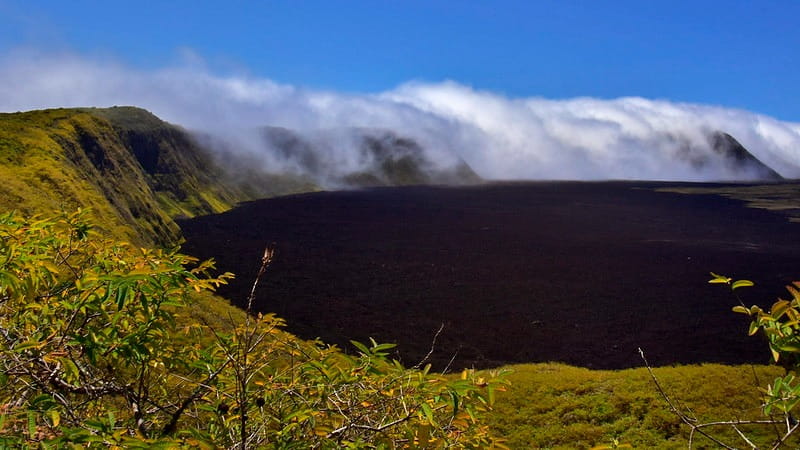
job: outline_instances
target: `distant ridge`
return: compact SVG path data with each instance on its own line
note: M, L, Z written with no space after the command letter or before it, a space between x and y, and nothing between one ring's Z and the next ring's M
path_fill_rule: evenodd
M174 245L183 239L175 219L222 212L243 201L286 194L319 190L318 180L325 178L332 169L317 161L320 150L291 130L269 127L263 128L263 138L285 158L296 163L303 173L286 173L283 168L269 168L255 155L249 155L228 142L165 122L144 109L128 106L107 108L54 109L0 114L0 211L18 210L25 215L91 207L99 225L114 236L146 244ZM365 171L329 175L334 184L345 187L439 183L473 183L481 180L464 162L451 170L436 169L427 158L421 146L412 140L388 131L358 130L363 156L371 162Z
M439 168L429 157L422 145L413 138L402 136L391 130L371 128L348 128L332 132L325 143L315 142L295 130L281 127L266 126L262 128L261 135L268 147L277 153L290 164L317 179L326 179L331 183L348 187L414 185L425 184L472 184L480 182L481 178L461 159L452 167ZM336 138L340 134L346 135L349 145L355 146L361 168L342 171L339 167L330 167L329 158L324 158L326 151L335 150Z
M750 152L731 135L720 131L709 134L709 140L712 150L723 157L726 165L729 169L735 172L754 172L757 179L778 181L784 179L780 174L757 158Z

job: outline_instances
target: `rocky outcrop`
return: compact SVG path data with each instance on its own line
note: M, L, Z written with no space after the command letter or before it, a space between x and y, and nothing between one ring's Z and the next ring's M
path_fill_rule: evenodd
M762 162L743 146L732 136L723 132L717 131L709 135L709 142L713 151L723 158L723 162L727 169L733 172L752 173L756 179L767 180L781 180L784 178L770 167Z

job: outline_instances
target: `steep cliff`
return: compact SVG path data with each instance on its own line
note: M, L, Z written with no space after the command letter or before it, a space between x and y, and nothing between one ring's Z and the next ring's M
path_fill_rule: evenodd
M159 119L146 111L136 108L125 107L104 109L57 109L8 114L0 114L0 210L17 210L25 214L46 213L61 209L91 208L102 227L115 236L147 244L171 245L180 241L180 231L173 218L220 212L247 198L242 191L231 186L222 170L213 164L209 152L194 141L188 133Z

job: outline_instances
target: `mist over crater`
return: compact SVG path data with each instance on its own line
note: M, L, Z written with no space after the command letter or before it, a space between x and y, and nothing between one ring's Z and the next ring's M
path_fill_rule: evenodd
M147 70L135 69L118 62L69 54L13 52L0 60L0 111L14 111L53 107L136 105L195 133L222 156L243 156L251 169L301 175L326 188L351 184L396 184L398 178L415 183L458 183L478 179L560 179L583 180L622 179L692 181L741 181L800 177L800 125L751 112L715 106L630 97L608 100L585 97L572 99L514 98L448 81L434 83L414 81L382 93L356 94L307 89L246 75L218 75L198 65L177 65Z

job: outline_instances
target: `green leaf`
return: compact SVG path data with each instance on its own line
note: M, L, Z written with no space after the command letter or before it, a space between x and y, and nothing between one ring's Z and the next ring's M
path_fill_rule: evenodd
M36 348L40 348L43 344L43 343L36 341L27 341L22 343L15 346L14 349L15 352L21 352L29 349Z
M731 278L720 275L713 272L709 272L713 278L712 279L708 281L708 283L715 284L726 284L730 283L732 279Z
M36 413L33 411L27 411L27 423L28 429L29 439L34 440L36 433L37 435L36 417Z
M79 379L80 375L79 370L77 366L70 358L65 357L63 358L59 358L59 362L62 364L64 373L67 375L69 380L75 380Z
M749 315L750 314L748 309L746 307L739 305L735 306L732 309L733 312L745 314Z
M141 293L140 296L140 301L143 308L146 312L149 312L149 308L148 299L145 293Z
M116 298L118 309L122 309L125 301L127 297L129 288L127 284L123 284L118 287Z
M770 315L775 319L779 319L791 306L790 302L783 300L779 300L773 304L770 311Z
M359 342L352 340L349 342L355 347L362 353L366 355L368 355L371 353L369 349L363 344Z
M737 280L731 285L731 289L735 290L735 289L743 287L747 287L754 286L753 282L749 280Z
M377 352L394 348L398 345L397 344L389 343L384 343L386 344L381 344L373 346L372 351Z
M52 426L57 428L60 424L60 415L58 411L54 409L49 411L50 416L51 420ZM0 428L2 428L1 425Z
M424 414L428 421L431 425L435 425L436 423L434 418L433 411L428 403L422 403L421 408Z

